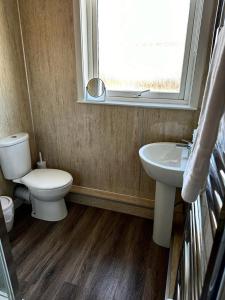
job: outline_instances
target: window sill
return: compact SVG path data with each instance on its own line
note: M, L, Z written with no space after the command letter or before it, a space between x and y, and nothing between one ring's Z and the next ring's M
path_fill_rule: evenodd
M165 103L155 102L142 102L130 101L110 100L101 101L87 100L78 100L77 103L82 104L104 105L121 106L138 107L143 108L162 109L166 109L185 110L189 110L193 111L197 110L197 108L184 101L185 100L176 101L176 103L171 103L171 99L169 103L165 101Z

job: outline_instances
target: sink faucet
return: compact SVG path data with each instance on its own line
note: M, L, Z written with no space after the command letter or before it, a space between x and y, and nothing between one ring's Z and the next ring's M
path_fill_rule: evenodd
M192 148L192 142L184 139L180 140L184 143L178 143L177 142L176 147L183 147L188 149L189 151L190 152Z
M190 149L191 149L193 144L192 141L187 140L183 139L181 141L185 143L187 148Z

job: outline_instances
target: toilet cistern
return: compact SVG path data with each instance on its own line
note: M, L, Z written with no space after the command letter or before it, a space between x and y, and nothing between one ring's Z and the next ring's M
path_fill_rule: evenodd
M156 180L155 206L154 211L153 241L161 246L169 248L171 236L173 219L175 197L176 187L182 187L183 179L183 175L189 155L189 151L187 147L182 147L174 143L161 142L163 143L154 143L143 146L139 151L139 154L143 168L149 176Z

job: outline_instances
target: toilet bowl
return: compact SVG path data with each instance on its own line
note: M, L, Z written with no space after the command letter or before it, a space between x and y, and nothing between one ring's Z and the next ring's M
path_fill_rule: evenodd
M32 216L36 218L48 221L58 221L66 217L67 213L64 197L69 191L71 187L73 179L69 173L58 169L31 169L31 163L29 143L28 141L29 137L27 133L20 133L0 139L0 163L4 177L14 182L25 185L30 193L30 198L32 206Z
M34 169L26 175L19 179L13 181L19 183L20 183L26 186L30 192L30 198L32 205L32 215L33 217L48 221L58 221L66 217L67 213L67 209L65 203L64 197L69 191L71 187L73 179L71 175L67 172L56 169Z

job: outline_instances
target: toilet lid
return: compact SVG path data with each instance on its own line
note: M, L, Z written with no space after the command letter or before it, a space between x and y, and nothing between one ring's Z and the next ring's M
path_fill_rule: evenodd
M22 178L21 179L21 183L22 183L28 187L31 187L39 189L54 189L62 187L72 182L73 179L71 175L67 172L61 170L53 169L36 169L34 170L33 170Z

